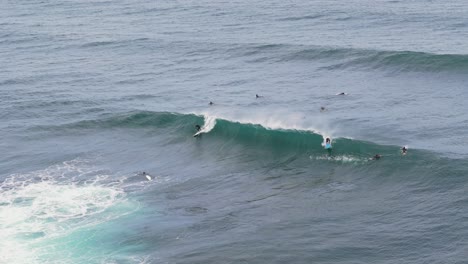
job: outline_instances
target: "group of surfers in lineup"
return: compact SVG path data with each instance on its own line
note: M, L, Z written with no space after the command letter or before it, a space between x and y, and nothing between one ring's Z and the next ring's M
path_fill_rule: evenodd
M328 136L325 140L325 141L323 144L324 148L328 151L329 154L331 154L332 147L331 142L331 140ZM405 146L404 145L401 149L401 153L402 155L406 155L408 150L409 149ZM193 136L196 137L198 136L201 129L201 126L197 124L195 127L197 131L197 133ZM377 154L376 154L370 159L375 160L379 160L382 156L383 155ZM320 109L321 113L322 112L326 111L326 109L323 105ZM347 93L342 92L337 94L343 96L343 95L347 95ZM256 99L263 97L257 94L256 94ZM211 101L209 103L210 106L215 104Z

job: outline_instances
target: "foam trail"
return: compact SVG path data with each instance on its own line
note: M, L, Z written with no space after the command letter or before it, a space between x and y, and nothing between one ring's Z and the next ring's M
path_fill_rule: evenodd
M213 129L216 124L216 117L214 116L205 116L204 126L201 128L200 132L203 133L207 133Z
M216 118L215 116L207 115L205 113L204 118L204 124L198 132L194 134L194 137L199 135L203 133L207 133L211 131L215 126L216 124Z

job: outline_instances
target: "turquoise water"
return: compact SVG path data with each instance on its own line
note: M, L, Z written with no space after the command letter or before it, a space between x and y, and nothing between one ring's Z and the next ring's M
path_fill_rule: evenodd
M0 134L0 263L467 263L468 191L468 152L466 90L468 67L468 5L462 1L256 1L86 1L6 1L0 10ZM332 137L333 150L329 153L321 145L326 137ZM400 147L409 146L408 155L401 155ZM197 138L195 125L200 125L202 132ZM378 161L371 158L376 154L383 156Z

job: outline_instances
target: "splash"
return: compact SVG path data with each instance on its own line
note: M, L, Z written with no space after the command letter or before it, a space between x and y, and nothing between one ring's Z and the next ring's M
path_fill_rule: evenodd
M207 133L209 132L215 127L216 123L216 117L214 116L205 115L204 118L204 124L200 131L200 133Z

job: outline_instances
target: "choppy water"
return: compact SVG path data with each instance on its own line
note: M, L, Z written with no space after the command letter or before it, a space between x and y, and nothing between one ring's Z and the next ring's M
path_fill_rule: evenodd
M461 0L449 1L199 1L7 1L0 8L0 150L0 263L466 263L468 256L468 160L466 85L468 80L468 4ZM321 145L325 136L334 139L331 156ZM196 124L201 125L203 134L193 138ZM399 154L402 145L410 146L407 156ZM379 161L369 159L377 153L383 155ZM149 182L141 172L145 171L154 178Z

